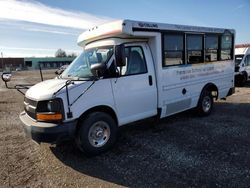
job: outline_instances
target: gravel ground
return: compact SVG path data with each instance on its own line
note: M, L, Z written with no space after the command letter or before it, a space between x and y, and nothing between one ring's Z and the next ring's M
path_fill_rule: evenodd
M87 158L78 151L73 142L64 142L57 146L46 144L37 145L25 136L18 115L23 110L23 96L16 91L4 89L4 83L0 80L0 187L117 187L121 186L136 187L249 187L250 182L250 82L245 88L236 88L236 93L225 101L216 101L213 113L208 117L196 117L193 111L189 111L175 115L160 121L157 125L153 127L153 120L147 120L126 126L121 128L121 134L115 147L108 152L93 158ZM40 80L38 72L25 71L15 73L13 82L30 83ZM47 79L54 77L53 72L47 71L45 75Z

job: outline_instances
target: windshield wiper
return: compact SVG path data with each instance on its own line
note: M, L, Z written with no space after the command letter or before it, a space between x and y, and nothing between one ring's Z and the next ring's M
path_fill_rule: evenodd
M75 76L71 76L63 77L61 76L58 78L63 79L74 81L90 81L94 79L91 77L82 77L84 78Z
M79 76L77 80L82 81L92 81L93 79L89 77L90 78L81 78Z

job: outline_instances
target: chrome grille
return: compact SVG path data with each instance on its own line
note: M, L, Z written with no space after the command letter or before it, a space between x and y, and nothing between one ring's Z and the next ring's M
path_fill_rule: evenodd
M36 113L37 101L32 100L25 97L24 100L24 109L25 111L31 118L36 119Z
M37 101L32 100L26 97L24 98L24 102L25 102L32 106L36 107L37 105Z

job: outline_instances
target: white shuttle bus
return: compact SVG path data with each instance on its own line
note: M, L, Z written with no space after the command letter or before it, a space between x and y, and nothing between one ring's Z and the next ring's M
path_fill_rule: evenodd
M250 44L242 44L244 45L239 45L235 46L235 81L238 85L243 86L245 85L248 80L250 80Z
M163 118L195 107L199 115L208 115L212 111L214 99L225 98L234 93L234 47L235 31L231 29L202 27L125 20L121 20L92 28L80 35L77 44L83 48L82 52L61 75L54 79L44 81L33 86L26 92L24 101L25 111L20 114L20 118L28 135L38 143L42 142L55 143L63 139L74 138L79 149L89 155L96 155L110 148L116 141L118 127L141 119L152 117Z

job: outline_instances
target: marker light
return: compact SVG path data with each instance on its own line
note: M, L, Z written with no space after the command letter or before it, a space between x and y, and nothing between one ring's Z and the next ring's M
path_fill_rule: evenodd
M62 120L63 117L62 114L58 113L53 113L49 114L43 113L39 113L41 114L37 114L37 120L40 121L57 121Z

